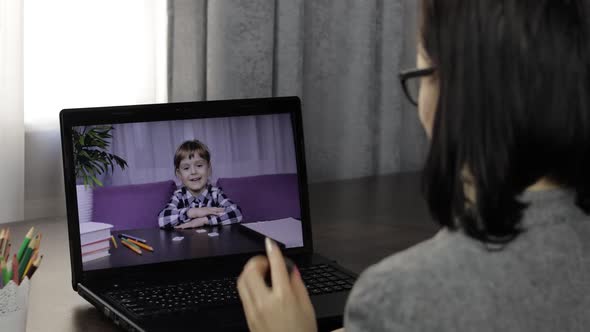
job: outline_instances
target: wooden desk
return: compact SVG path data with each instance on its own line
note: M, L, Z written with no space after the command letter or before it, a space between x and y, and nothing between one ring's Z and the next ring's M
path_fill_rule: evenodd
M314 243L316 251L336 260L344 266L356 272L360 272L370 265L389 255L430 237L437 231L438 227L431 221L419 192L419 178L417 173L403 174L317 184L310 185L311 211ZM10 227L15 239L21 239L30 227L34 226L43 233L41 251L44 255L44 261L32 281L27 331L35 332L58 331L62 332L77 331L91 332L96 331L117 331L116 326L109 322L93 307L72 290L67 231L65 218L52 218L1 225Z

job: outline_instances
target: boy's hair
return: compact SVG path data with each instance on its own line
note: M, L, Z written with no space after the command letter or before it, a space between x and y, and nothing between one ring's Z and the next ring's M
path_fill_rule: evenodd
M586 213L590 213L590 93L590 6L587 0L515 0L493 1L455 0L423 0L421 35L423 46L434 67L440 90L433 126L432 141L424 172L424 191L431 213L441 225L454 229L460 228L473 238L488 242L508 243L523 231L520 223L525 205L516 198L525 190L544 176L575 191L577 195L576 202ZM466 167L470 172L476 192L475 203L467 204L461 174Z
M195 153L206 161L210 166L210 153L208 147L203 143L198 140L188 140L181 144L177 149L174 156L174 170L176 171L179 167L181 161L185 158L191 159L195 157Z

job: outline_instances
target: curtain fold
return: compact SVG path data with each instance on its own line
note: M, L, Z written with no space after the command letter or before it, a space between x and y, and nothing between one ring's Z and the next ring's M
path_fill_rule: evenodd
M65 215L65 199L58 113L63 108L91 107L165 102L167 97L166 74L166 1L125 0L80 1L70 0L25 0L24 5L24 58L24 118L25 128L19 130L24 133L24 184L17 188L24 188L25 204L24 220ZM18 120L23 125L22 114Z
M390 0L247 0L201 1L169 0L169 101L204 100L296 95L302 98L309 181L333 180L414 170L421 166L427 145L425 135L420 129L415 110L406 105L396 76L402 67L414 66L415 56L405 54L409 36L416 33L414 14L416 7L414 1Z
M23 100L23 0L0 0L0 112L2 119L0 123L0 151L2 157L0 161L0 182L3 188L0 192L0 223L22 220L24 215L24 123Z
M111 173L104 174L99 178L106 185L121 185L138 184L170 180L176 180L173 162L175 152L179 145L188 140L198 139L206 145L210 151L212 170L211 183L216 183L218 178L253 176L271 174L296 173L295 153L293 143L293 135L290 125L290 118L288 114L273 115L240 117L229 119L218 118L138 123L115 124L113 127L110 152L126 160L128 167L123 171L117 168Z

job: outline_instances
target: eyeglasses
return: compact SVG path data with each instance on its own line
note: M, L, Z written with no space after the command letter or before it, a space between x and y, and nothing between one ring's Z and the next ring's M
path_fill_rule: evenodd
M400 80L405 94L408 99L414 106L418 106L418 99L419 95L421 78L427 76L431 75L435 72L436 68L424 68L420 69L414 69L401 71L399 75Z

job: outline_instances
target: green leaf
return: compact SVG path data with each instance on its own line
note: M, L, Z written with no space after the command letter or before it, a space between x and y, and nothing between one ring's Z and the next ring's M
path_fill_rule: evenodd
M94 176L91 176L92 179L97 185L102 187L103 185L103 183Z
M116 166L124 170L128 165L124 159L108 151L113 136L111 132L115 129L113 125L101 125L99 126L87 126L75 129L72 133L72 137L74 145L74 157L76 178L83 180L86 186L103 185L95 176L105 173L109 171L114 172Z

